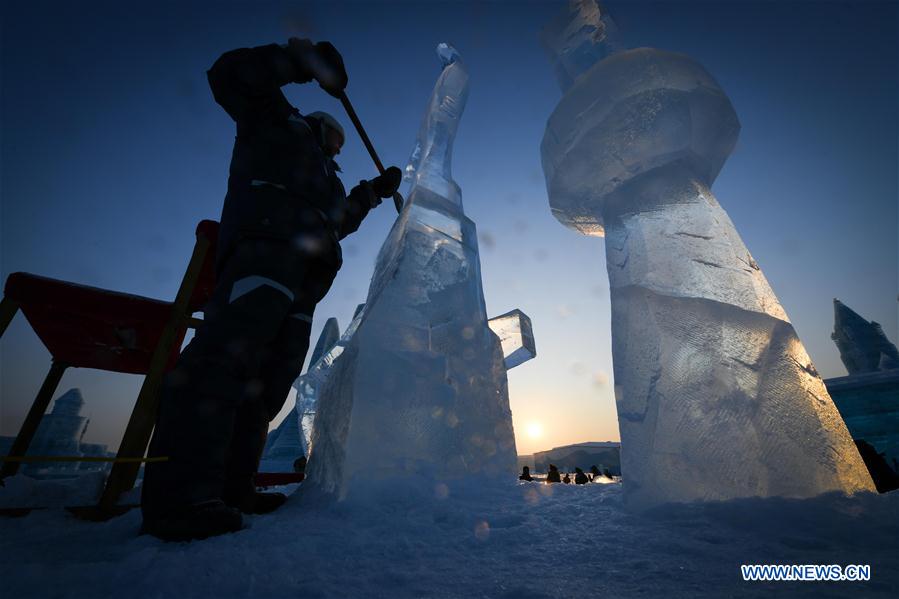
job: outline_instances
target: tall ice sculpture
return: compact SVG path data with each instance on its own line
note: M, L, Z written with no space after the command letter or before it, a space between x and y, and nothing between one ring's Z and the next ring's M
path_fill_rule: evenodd
M548 120L541 151L551 211L559 221L582 234L604 236L610 285L615 388L622 446L621 460L626 499L637 508L664 502L774 496L807 497L830 491L873 490L872 482L840 416L772 289L710 188L737 140L740 125L729 99L705 69L686 55L649 48L624 49L618 44L614 25L596 0L576 0L540 34L565 94Z
M356 316L357 326L333 363L319 392L305 492L343 499L363 496L369 481L418 481L426 487L464 476L512 477L516 467L516 452L507 388L505 356L499 339L488 326L481 281L475 225L463 212L460 190L450 172L452 146L468 92L468 73L455 50L443 43L437 48L443 67L433 91L407 174L411 187L406 204L381 249L363 311Z

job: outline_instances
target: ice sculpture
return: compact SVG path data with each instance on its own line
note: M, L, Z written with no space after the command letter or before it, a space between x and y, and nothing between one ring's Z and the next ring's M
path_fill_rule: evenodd
M85 403L80 388L73 388L56 398L51 411L42 416L28 452L29 455L46 456L88 456L92 447L83 441L89 424L89 419L81 414ZM40 463L25 464L24 471L31 476L43 471L51 471L59 473L76 471L80 468L77 462ZM100 445L98 453L105 457L105 446Z
M263 456L263 460L267 462L286 462L289 467L296 458L307 454L306 438L301 434L299 414L296 408L289 412L277 429L269 434Z
M314 366L322 356L332 349L337 343L340 337L339 326L337 319L331 316L325 323L313 351L310 361L310 368Z
M339 333L336 319L329 319L324 328L317 344L307 371L298 378L293 385L297 392L296 412L307 451L306 456L311 452L312 434L317 408L319 393L330 373L333 365L349 342L361 321L364 309L364 304L359 304L356 309L352 321L342 336L337 337ZM328 327L333 324L333 328Z
M314 420L317 395L317 382L323 378L325 370L320 360L337 345L340 337L338 321L332 317L327 320L321 332L313 351L307 371L313 371L318 375L314 381L304 373L298 377L293 386L297 393L295 406L276 429L269 433L263 453L263 460L276 461L289 459L291 464L296 457L308 455L312 424Z
M889 341L879 323L873 321L869 322L834 297L834 331L831 336L838 348L843 363L850 375L894 369L899 368L899 352L894 344Z
M365 307L354 333L334 363L320 392L304 492L339 499L364 496L367 481L401 481L405 484L433 485L452 478L476 475L488 477L512 476L516 467L516 454L503 353L499 340L487 325L475 225L462 211L461 191L450 175L452 145L468 92L468 72L454 49L443 43L437 49L444 66L432 94L407 174L411 187L405 205L378 256Z
M628 502L639 507L667 501L709 500L753 496L806 497L833 490L849 492L874 488L841 418L772 289L709 188L735 144L740 126L730 101L706 70L686 55L649 48L621 50L605 10L593 0L579 0L543 32L542 38L565 94L549 119L540 149L552 213L564 224L584 234L604 236L611 293L614 377L622 447L622 469Z
M488 325L500 340L504 355L504 362L507 369L513 368L535 357L536 353L535 342L530 318L518 308L507 313L488 320Z

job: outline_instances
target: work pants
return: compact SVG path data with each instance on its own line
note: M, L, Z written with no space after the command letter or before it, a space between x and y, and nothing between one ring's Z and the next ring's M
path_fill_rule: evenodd
M163 515L197 503L252 489L252 482L271 421L282 408L292 384L301 371L308 348L314 307L330 286L338 268L316 255L305 254L290 242L260 239L240 241L219 269L215 290L204 314L204 322L163 383L156 427L148 455L169 458L165 461L147 464L143 486L142 506L145 516Z

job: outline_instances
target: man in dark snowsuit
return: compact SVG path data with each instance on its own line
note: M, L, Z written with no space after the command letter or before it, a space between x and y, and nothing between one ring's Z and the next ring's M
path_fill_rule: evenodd
M301 371L309 343L314 307L326 295L342 262L339 240L355 231L371 209L398 189L402 173L394 166L372 181L362 181L346 195L333 159L343 144L343 131L330 114L314 113L304 116L288 103L280 88L289 83L316 81L331 95L339 97L348 82L341 57L331 44L292 39L287 44L238 49L223 54L207 73L214 98L236 122L237 130L217 249L217 285L204 314L204 322L164 382L150 456L168 456L168 461L148 464L143 485L143 531L167 540L191 540L240 529L242 513L266 513L285 501L284 495L256 492L253 481L270 422L283 406L291 385Z

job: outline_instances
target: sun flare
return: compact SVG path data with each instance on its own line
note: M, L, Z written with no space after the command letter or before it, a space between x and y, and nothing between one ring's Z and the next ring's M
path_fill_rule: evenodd
M542 425L538 422L533 421L528 424L526 428L528 436L535 439L541 437L543 433L543 429Z

